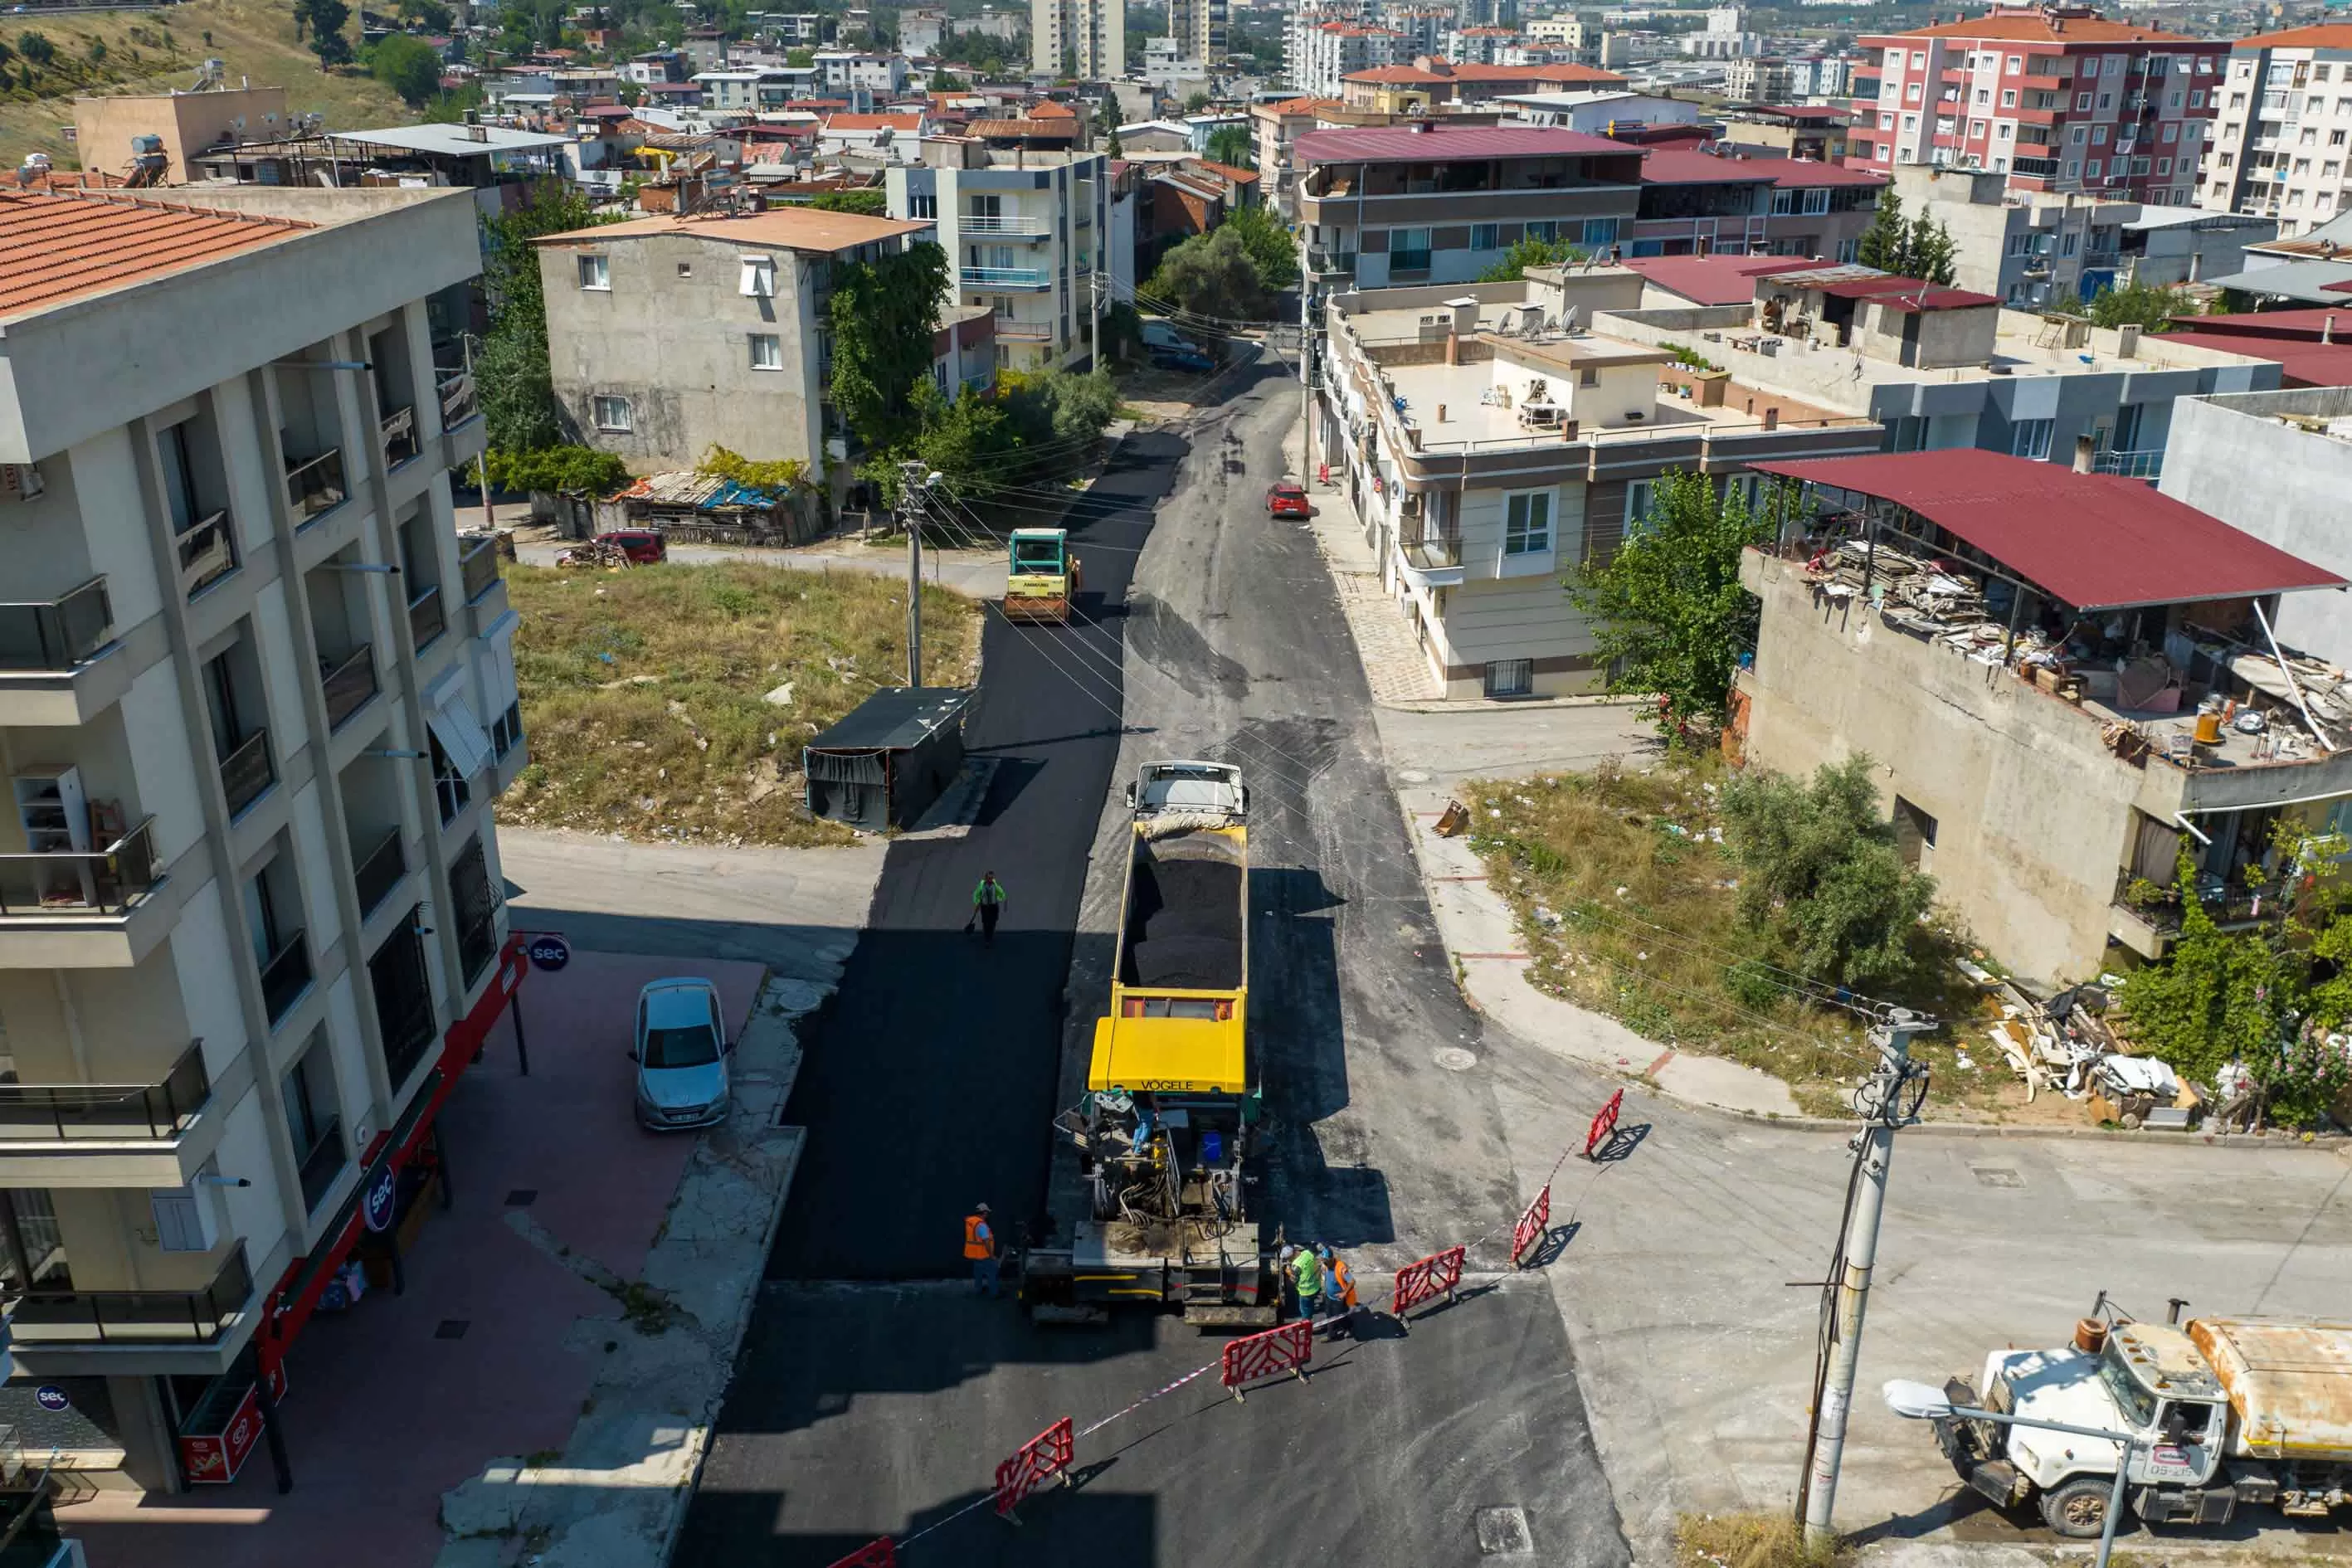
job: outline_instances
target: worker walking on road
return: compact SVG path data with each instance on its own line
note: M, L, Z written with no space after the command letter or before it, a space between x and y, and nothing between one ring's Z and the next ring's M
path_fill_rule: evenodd
M990 1205L982 1202L975 1205L975 1212L964 1218L963 1256L971 1262L976 1293L993 1300L1001 1295L996 1237L989 1222Z
M1331 1321L1330 1336L1333 1340L1352 1338L1358 1299L1352 1270L1344 1259L1326 1244L1318 1247L1321 1267L1321 1283L1326 1310Z
M1317 1315L1322 1289L1322 1269L1318 1244L1301 1248L1294 1260L1293 1272L1300 1316L1311 1321Z
M1002 910L1006 900L1005 890L992 870L986 872L975 889L972 897L974 915L980 925L985 944L992 946ZM968 921L967 932L971 929Z

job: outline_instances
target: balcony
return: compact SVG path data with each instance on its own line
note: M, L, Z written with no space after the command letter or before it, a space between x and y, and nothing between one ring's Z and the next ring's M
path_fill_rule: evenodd
M237 1242L209 1284L194 1290L89 1290L32 1289L19 1297L6 1313L13 1342L23 1347L59 1347L79 1345L202 1345L218 1342L236 1328L253 1294L253 1283L243 1241Z
M389 470L415 458L418 453L414 406L393 410L383 416L380 430L385 468Z
M460 542L460 578L466 602L470 605L481 599L500 579L497 539L491 535Z
M316 457L289 466L285 482L289 509L298 531L348 499L340 448L331 448Z
M184 595L192 597L236 567L228 515L225 510L213 512L178 533L176 540L181 586Z
M242 741L220 763L220 773L229 816L233 819L242 815L276 784L276 773L266 729L257 730Z
M44 1143L162 1142L177 1138L209 1100L212 1089L200 1047L193 1042L160 1083L138 1085L79 1084L46 1085L14 1083L0 1086L0 1143Z
M436 372L436 391L439 400L444 431L452 431L480 414L478 394L471 373L464 370Z
M1011 342L1050 342L1055 335L1052 323L1014 321L999 318L994 324L995 336L1001 341Z
M2164 455L2164 447L2137 450L2099 452L2095 458L2095 472L2155 481L2160 479Z
M68 672L105 646L114 635L106 579L100 574L55 600L0 604L0 670Z
M408 616L414 647L421 651L442 635L446 628L446 616L438 586L427 586L409 602Z
M1051 229L1049 219L1034 216L994 216L967 214L959 216L958 226L962 232L979 235L1003 235L1042 237L1050 235Z
M299 1178L306 1212L314 1214L350 1162L339 1118L329 1120L313 1148L303 1156L299 1167Z
M354 876L357 902L362 920L374 912L398 886L407 870L404 848L398 828L387 831L374 847L356 862Z
M376 695L379 689L371 644L363 644L321 677L328 726L331 732L339 730Z
M964 287L989 289L1044 289L1051 286L1052 277L1049 269L1039 268L964 266L960 270L960 280Z
M1419 586L1425 588L1457 585L1465 580L1461 540L1457 534L1442 533L1412 533L1400 540L1399 549L1404 572ZM1417 526L1409 519L1406 528Z
M2110 910L2110 935L2149 960L2160 959L2169 942L2179 936L2184 920L2179 889L2175 885L2159 885L2136 875L2130 868L2119 869ZM2223 931L2244 931L2262 924L2266 893L2275 920L2278 907L2278 889L2228 885L2218 879L2207 878L2199 889L2199 900L2208 917Z
M260 979L266 1015L272 1027L278 1024L298 1001L311 988L313 975L304 931L299 929L261 963Z
M0 919L58 915L123 915L162 879L152 844L153 819L149 816L104 850L0 854Z

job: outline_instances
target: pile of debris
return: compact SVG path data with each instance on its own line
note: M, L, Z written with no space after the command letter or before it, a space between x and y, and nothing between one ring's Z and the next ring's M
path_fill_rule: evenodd
M2111 994L2105 984L2077 985L2038 1002L2007 980L1992 981L2002 1000L2002 1021L1989 1029L1992 1041L2027 1089L2028 1104L2044 1089L2053 1089L2084 1105L2094 1121L2136 1128L2185 1130L2191 1126L2205 1100L2195 1086L2179 1079L2168 1063L2135 1053L2111 1016Z

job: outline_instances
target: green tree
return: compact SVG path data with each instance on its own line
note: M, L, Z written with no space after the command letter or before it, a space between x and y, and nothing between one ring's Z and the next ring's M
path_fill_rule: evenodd
M429 32L438 35L450 33L454 19L450 7L441 0L398 0L397 14L404 23L423 27Z
M560 445L564 424L551 388L543 286L535 238L614 221L597 215L586 196L552 179L536 184L521 206L484 220L484 286L490 314L489 328L475 366L489 445L513 454Z
M1593 626L1595 665L1609 670L1608 689L1614 693L1654 693L1662 699L1660 723L1670 737L1722 724L1739 652L1754 643L1760 606L1738 581L1741 552L1772 537L1771 521L1751 510L1738 489L1718 493L1715 480L1696 472L1675 469L1655 479L1645 517L1625 529L1625 537L1612 554L1588 557L1565 578L1569 599Z
M47 68L54 62L56 50L54 43L37 31L26 31L16 39L16 47L26 61L36 68Z
M812 198L807 205L813 209L870 216L884 216L887 210L887 193L880 189L863 188L857 189L825 191Z
M373 47L369 62L370 72L376 80L392 89L412 109L428 104L440 90L441 61L435 49L410 35L395 33L385 37Z
M1881 191L1872 221L1857 243L1856 259L1859 264L1889 272L1900 272L1899 263L1906 248L1907 237L1900 198L1891 190Z
M1244 169L1254 169L1254 145L1248 129L1238 125L1221 126L1208 138L1205 155L1209 161Z
M1955 247L1947 226L1933 219L1923 210L1915 217L1907 232L1902 267L1893 269L1906 277L1916 278L1943 286L1950 286L1955 277Z
M1580 247L1567 240L1522 237L1507 249L1502 258L1481 274L1479 282L1509 282L1522 279L1528 267L1559 266L1582 259L1586 253Z
M1239 236L1257 272L1261 288L1269 294L1295 287L1299 277L1296 242L1290 231L1261 204L1253 204L1230 210L1222 227Z
M2165 962L2132 972L2126 978L2120 998L2131 1016L2134 1037L2190 1079L2206 1083L2234 1055L2252 1062L2269 1058L2292 1033L2290 1016L2299 997L2295 978L2278 946L2256 933L2224 932L2208 914L2196 892L2197 868L2184 844L2176 874L2181 910L2181 932L2168 946Z
M104 39L93 37L89 42L87 49L88 57L93 64L102 64L107 58L108 48Z
M1119 121L1115 99L1106 99L1097 110L1095 126L1097 134L1103 139L1106 154L1112 158L1119 158L1122 154L1118 132Z
M953 92L961 90L966 84L961 79L942 67L935 68L929 79L929 89L935 92Z
M352 11L344 0L293 0L298 38L307 31L309 47L320 61L322 70L351 63L354 54L345 31Z
M787 50L786 62L791 68L802 69L812 68L814 64L814 49L803 47Z
M1768 936L1788 966L1818 982L1856 986L1882 985L1906 978L1912 968L1916 924L1933 901L1934 881L1905 865L1876 794L1872 760L1859 752L1840 764L1821 766L1810 783L1757 768L1727 783L1721 795L1725 844L1740 870L1738 906L1742 921Z
M834 334L834 399L852 430L870 447L879 451L894 445L910 424L909 398L918 384L929 384L933 338L950 271L946 253L935 243L926 241L871 262L836 264L830 318Z
M485 456L491 485L507 491L567 492L605 495L621 486L629 478L625 465L616 455L579 445L550 445L527 451L509 452L493 447Z
M1213 100L1209 93L1204 90L1196 90L1187 98L1183 105L1183 112L1187 114L1198 114L1205 111L1212 107Z
M1176 309L1202 316L1235 321L1265 320L1271 305L1258 267L1241 232L1229 223L1207 234L1184 238L1163 256L1145 292Z
M2151 333L2168 330L2171 317L2196 313L2196 302L2186 289L2132 282L2121 288L2103 287L2087 301L2086 313L2095 326L2108 329L2134 322Z

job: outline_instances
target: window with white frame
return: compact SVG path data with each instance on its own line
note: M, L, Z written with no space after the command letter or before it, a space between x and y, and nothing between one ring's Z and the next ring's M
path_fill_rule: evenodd
M780 334L752 333L748 336L750 368L756 371L782 371L783 363Z
M2029 419L2015 421L2012 429L2012 455L2036 460L2048 460L2054 427L2054 419Z
M1581 225L1580 243L1587 247L1606 247L1617 241L1619 219L1612 217L1586 218Z
M1552 492L1546 490L1514 493L1507 497L1504 554L1509 556L1540 553L1551 550Z
M610 291L608 256L601 253L582 254L576 258L579 287L584 290Z
M1630 540L1646 530L1655 501L1655 481L1643 479L1632 481L1627 486L1623 531L1623 537Z
M592 401L592 416L598 430L615 432L628 432L633 429L630 401L625 395L595 395Z
M774 258L763 255L740 257L741 270L738 291L742 297L772 298L775 293L775 264Z
M1499 225L1493 223L1471 225L1469 248L1475 251L1488 251L1499 249Z

